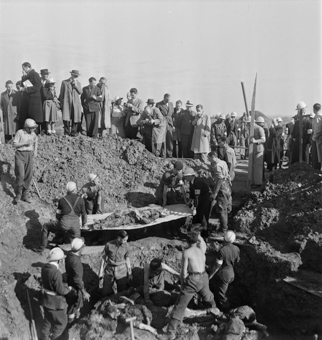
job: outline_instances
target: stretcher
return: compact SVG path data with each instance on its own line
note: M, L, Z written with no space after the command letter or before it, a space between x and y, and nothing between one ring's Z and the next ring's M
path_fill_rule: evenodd
M157 225L163 223L172 221L190 216L192 216L193 212L187 205L183 204L177 204L173 205L169 205L164 208L169 212L169 215L159 218L148 224L142 224L124 225L116 227L103 228L97 230L131 230L149 227ZM109 213L90 215L87 216L87 227L80 228L84 230L92 231L91 226L95 224L97 220L103 220L114 213L109 211ZM150 208L158 207L160 210L160 206L152 204L148 206L141 208L137 208L138 211Z

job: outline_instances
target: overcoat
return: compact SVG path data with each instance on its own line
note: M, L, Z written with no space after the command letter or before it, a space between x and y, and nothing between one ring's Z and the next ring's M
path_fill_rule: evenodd
M13 105L15 104L14 98L17 94L15 90L13 90L10 95L9 95L7 91L3 92L1 95L1 99L0 103L3 114L4 134L9 135L14 135L16 131L15 127L15 123L14 121L16 117L17 113L17 107Z
M28 80L31 82L32 86L26 87L25 94L23 98L21 110L21 115L26 118L30 118L34 120L38 123L42 123L43 121L42 101L41 96L42 83L39 74L35 70L31 69L27 75L22 76L22 83Z
M210 137L211 123L210 118L208 115L204 113L201 117L196 116L192 123L194 127L193 137L192 139L191 150L195 153L208 153L210 150Z
M98 124L98 128L105 129L110 129L111 127L111 98L110 91L106 85L102 84L101 88L102 96L102 100L100 103L101 108L100 111Z
M283 127L282 126L278 126L276 127L271 127L269 131L269 137L267 143L267 150L266 159L268 163L273 163L277 162L278 163L280 162L281 146L281 139L283 131Z
M62 117L64 121L69 121L73 118L71 117L72 109L72 105L74 108L74 123L78 123L81 122L82 114L82 109L80 97L82 90L81 84L77 79L75 85L72 85L72 80L71 79L63 80L61 86L59 99L61 106L62 113Z

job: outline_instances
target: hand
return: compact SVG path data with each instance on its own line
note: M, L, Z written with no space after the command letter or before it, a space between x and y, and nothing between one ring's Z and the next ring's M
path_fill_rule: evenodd
M24 146L28 147L31 146L31 142L30 141L26 141L28 142L24 143Z
M90 294L89 293L85 291L84 293L83 291L83 297L85 301L89 301L90 299Z
M255 138L251 138L250 142L253 143L255 143L256 139L255 141Z
M152 124L156 121L153 119L150 120L151 124Z
M82 228L87 228L88 225L86 224L88 223L84 224L83 223Z
M133 106L133 104L129 103L127 103L127 107L132 108Z
M93 95L90 97L96 100L97 99L96 95Z

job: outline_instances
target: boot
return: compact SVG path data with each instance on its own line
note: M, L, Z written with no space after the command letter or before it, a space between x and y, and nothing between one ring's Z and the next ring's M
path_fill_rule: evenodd
M27 203L31 203L31 201L29 195L29 189L25 189L24 187L21 199L25 202Z
M16 190L15 204L16 203L17 205L21 200L22 192L23 188L22 186L18 186Z

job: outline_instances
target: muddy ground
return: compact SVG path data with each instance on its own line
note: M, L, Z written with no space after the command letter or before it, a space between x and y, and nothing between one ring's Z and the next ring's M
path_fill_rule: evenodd
M105 189L105 211L128 206L143 206L154 202L154 191L164 170L172 167L173 161L157 158L145 150L141 143L109 137L103 140L93 140L86 137L71 138L70 137L40 137L39 155L35 163L35 180L43 200L38 199L36 191L32 186L33 203L29 204L23 203L17 206L13 204L14 192L14 154L11 144L0 145L0 169L2 189L0 193L1 210L0 241L0 339L29 339L29 312L24 287L29 287L38 327L42 324L39 306L39 275L46 256L40 257L31 250L39 241L41 224L54 217L54 206L51 199L65 195L65 184L72 179L80 186L86 182L87 173L94 172L98 174ZM321 299L284 282L283 278L294 275L303 269L321 273L321 237L322 231L321 214L321 176L307 168L295 166L277 173L271 180L263 193L253 192L246 198L242 198L247 194L246 171L247 162L240 162L234 186L234 204L235 213L243 202L243 207L235 216L230 226L252 241L241 245L241 261L236 268L236 277L229 293L233 307L246 304L254 308L261 323L268 323L274 334L292 334L293 339L299 339L321 331ZM154 230L158 236L130 243L136 254L133 258L136 266L140 266L155 255L162 256L169 265L178 268L180 256L180 242L168 240L160 230ZM84 256L86 288L92 293L92 301L83 311L88 314L99 297L97 273L100 255L96 252ZM199 161L187 160L185 166L192 166L197 170L208 170ZM206 339L209 328L200 327L199 332L200 337ZM211 245L208 261L212 259L215 245Z

